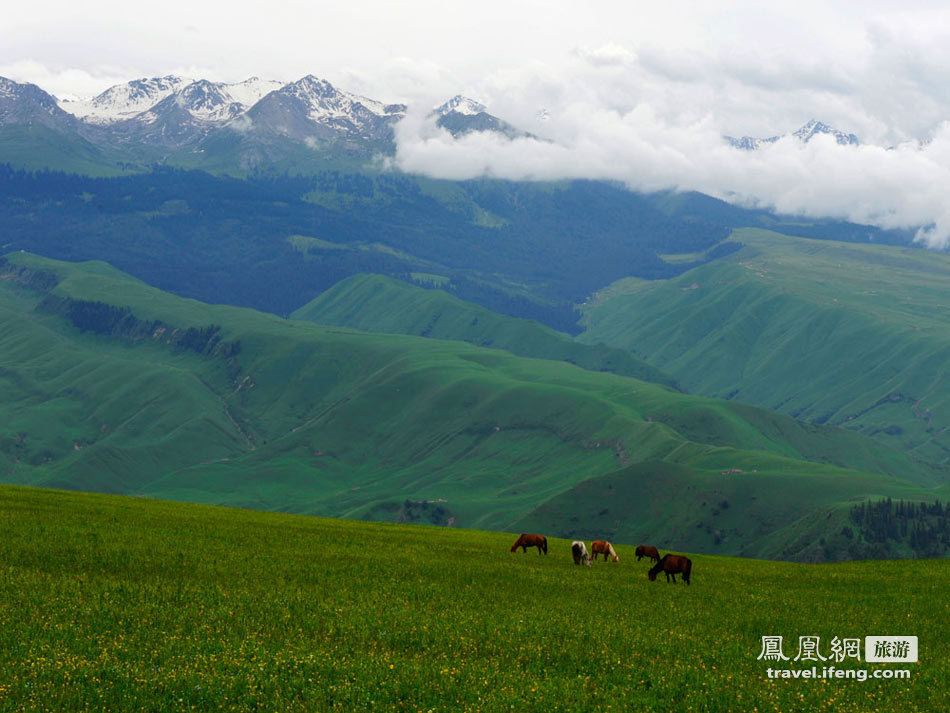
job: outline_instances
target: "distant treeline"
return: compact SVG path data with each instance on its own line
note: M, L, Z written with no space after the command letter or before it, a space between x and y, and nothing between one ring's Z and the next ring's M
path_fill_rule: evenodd
M878 545L886 551L892 549L892 544L905 543L918 557L941 557L950 552L950 507L937 500L933 503L921 502L897 501L887 498L876 502L866 501L852 507L849 514L861 537L869 543ZM856 534L846 526L841 533L850 539Z
M458 296L511 316L537 319L559 330L576 331L573 305L621 277L670 278L697 264L667 264L658 254L712 252L706 257L720 257L738 246L719 245L736 225L762 224L763 212L744 210L699 194L635 194L616 184L588 180L549 184L484 179L457 183L433 181L398 173L365 174L328 171L315 175L256 175L245 180L171 168L157 168L149 173L107 178L94 178L51 171L27 172L0 164L0 253L20 249L71 262L99 258L163 290L208 302L247 306L285 316L343 278L363 272L396 276L416 271L441 274L451 279ZM317 238L316 247L301 252L287 240L293 235Z
M66 317L74 326L81 330L119 338L134 342L150 340L160 344L201 354L228 359L240 353L240 341L224 342L219 334L220 326L212 324L200 327L179 328L157 320L143 320L135 316L128 307L120 307L96 301L79 300L49 295L40 303L40 309Z

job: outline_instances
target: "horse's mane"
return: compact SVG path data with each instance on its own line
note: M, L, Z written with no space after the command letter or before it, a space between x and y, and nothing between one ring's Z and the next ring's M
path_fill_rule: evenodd
M657 574L663 570L664 563L670 555L668 554L662 557L649 571L648 574Z

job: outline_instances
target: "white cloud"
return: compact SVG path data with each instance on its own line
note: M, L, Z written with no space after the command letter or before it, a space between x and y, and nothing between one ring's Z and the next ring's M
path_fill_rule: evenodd
M543 125L546 140L523 138L509 140L496 134L477 133L455 138L421 114L410 114L397 128L397 150L393 165L404 171L457 180L486 176L517 180L545 180L591 178L620 181L635 191L695 190L745 205L763 207L783 213L843 219L888 228L912 228L925 225L918 238L933 248L950 245L950 209L945 198L950 185L950 123L941 124L929 144L905 143L890 149L877 145L841 146L831 136L818 136L805 145L790 136L756 152L739 151L723 141L720 124L710 115L671 122L667 114L644 101L623 112L599 104L575 102L565 105Z

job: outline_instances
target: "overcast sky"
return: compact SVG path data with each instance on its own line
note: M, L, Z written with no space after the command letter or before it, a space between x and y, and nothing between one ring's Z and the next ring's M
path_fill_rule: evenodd
M503 142L486 136L453 141L416 115L400 126L397 165L404 169L455 177L487 174L518 178L553 178L578 175L622 180L635 189L674 188L693 189L778 209L858 219L886 226L930 226L921 236L942 245L950 234L950 212L942 206L950 187L950 83L950 10L932 10L926 2L780 2L764 3L583 0L384 1L232 3L172 0L148 4L95 0L83 3L37 0L5 8L0 25L0 75L32 82L59 96L88 96L131 78L169 74L236 82L252 75L289 81L313 73L343 88L386 101L406 101L425 109L459 92L487 103L491 111L552 141ZM792 131L812 117L857 134L866 145L856 150L816 141L804 147L785 141L752 157L723 147L721 134L767 136ZM551 118L539 122L541 109Z

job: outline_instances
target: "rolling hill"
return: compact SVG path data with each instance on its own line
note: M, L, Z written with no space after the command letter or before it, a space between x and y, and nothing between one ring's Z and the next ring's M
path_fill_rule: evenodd
M945 469L915 460L852 431L807 424L740 404L694 397L631 378L587 371L562 362L524 358L455 341L367 333L288 320L239 308L215 306L167 295L102 263L67 264L16 252L0 267L0 388L3 392L0 475L5 482L123 493L340 516L506 529L548 500L584 482L632 464L662 461L690 472L690 503L708 499L708 478L735 470L783 483L749 510L749 517L773 518L775 500L789 503L772 527L789 526L823 507L868 497L932 499L936 493L923 487L947 482ZM720 542L722 550L754 554L764 530L747 529ZM803 494L797 501L786 494L791 478ZM831 479L840 486L815 488Z
M582 342L602 342L627 349L674 376L687 391L754 404L815 423L840 425L860 432L928 461L950 463L950 384L946 366L950 361L950 323L945 306L950 303L950 255L893 246L859 245L796 238L760 230L742 229L732 235L743 247L738 252L663 282L628 281L584 305Z
M578 343L568 336L534 321L505 316L458 298L441 289L427 289L382 275L361 274L343 280L291 314L290 319L314 322L319 324L351 327L362 331L413 335L438 339L460 340L481 346L503 349L519 356L565 361L589 370L610 372L675 387L674 381L657 369L622 349Z

